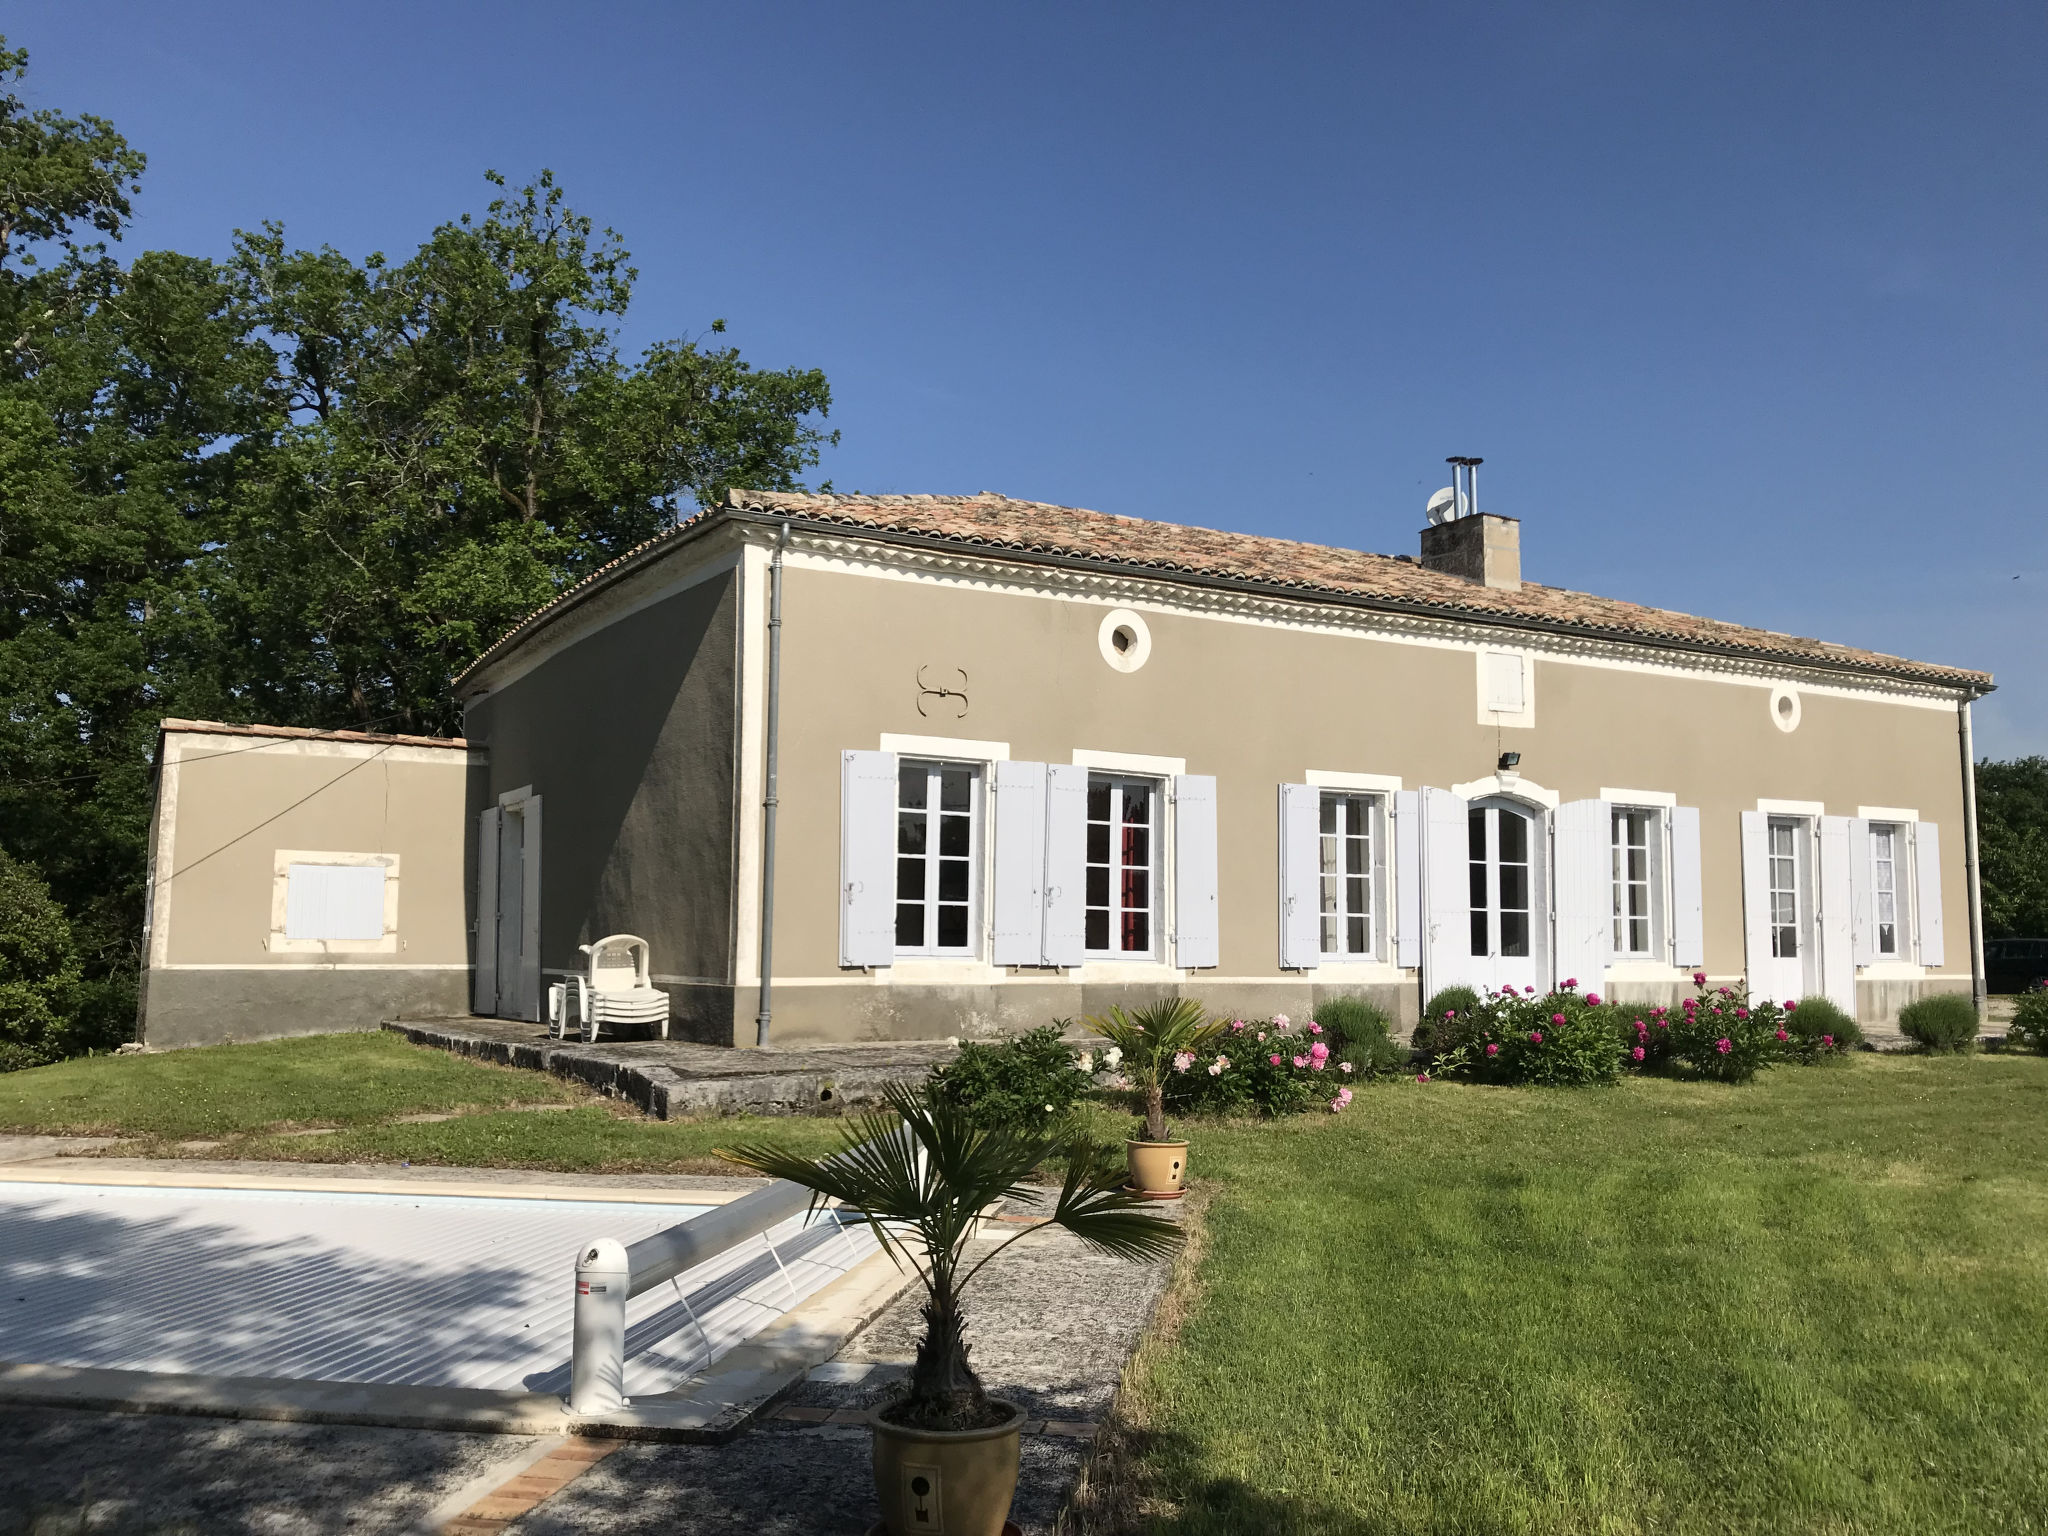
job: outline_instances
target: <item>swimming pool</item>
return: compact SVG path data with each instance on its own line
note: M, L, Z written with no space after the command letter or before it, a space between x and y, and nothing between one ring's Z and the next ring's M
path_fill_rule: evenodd
M601 1235L629 1244L714 1208L710 1205L461 1195L0 1181L0 1360L212 1375L559 1392L567 1390L576 1252ZM868 1233L797 1216L634 1299L628 1310L626 1392L639 1397L669 1391L876 1250Z

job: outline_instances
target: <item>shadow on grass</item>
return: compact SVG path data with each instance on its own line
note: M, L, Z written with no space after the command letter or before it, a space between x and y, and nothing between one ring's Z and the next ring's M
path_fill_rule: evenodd
M1392 1528L1280 1488L1261 1487L1236 1476L1201 1476L1202 1451L1192 1439L1170 1430L1137 1430L1124 1426L1112 1431L1053 1530L1056 1536L1380 1536Z

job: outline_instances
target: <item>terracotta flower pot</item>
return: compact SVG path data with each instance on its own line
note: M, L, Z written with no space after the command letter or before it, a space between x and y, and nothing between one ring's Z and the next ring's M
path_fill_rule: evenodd
M1127 1139L1127 1156L1131 1188L1149 1198L1178 1199L1185 1193L1188 1142L1183 1141L1151 1142Z
M1010 1414L1006 1422L986 1429L943 1431L910 1428L885 1421L879 1409L871 1413L873 1470L885 1529L891 1536L915 1536L922 1531L944 1536L1002 1536L1018 1479L1023 1412L1015 1404L994 1400Z

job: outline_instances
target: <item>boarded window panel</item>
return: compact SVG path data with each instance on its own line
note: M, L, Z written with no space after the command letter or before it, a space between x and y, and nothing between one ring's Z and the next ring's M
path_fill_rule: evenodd
M1280 785L1280 963L1285 968L1303 970L1318 967L1321 957L1318 936L1318 824L1320 791L1305 785Z
M1216 779L1210 775L1182 775L1174 779L1175 821L1176 963L1183 968L1214 968L1220 963L1219 891Z
M1699 808L1681 806L1674 809L1671 818L1672 856L1672 959L1677 966L1691 968L1705 964L1700 819Z
M1526 696L1523 657L1511 654L1494 653L1487 656L1488 709L1495 712L1519 714L1525 709Z
M1929 821L1915 822L1913 860L1917 881L1917 934L1920 964L1939 969L1945 964L1939 837L1937 824Z
M385 871L382 865L332 865L293 863L288 869L286 938L329 941L375 941L384 937Z

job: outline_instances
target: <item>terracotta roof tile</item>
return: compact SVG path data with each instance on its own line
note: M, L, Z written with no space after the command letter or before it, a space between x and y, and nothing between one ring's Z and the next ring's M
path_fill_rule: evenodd
M466 749L469 745L465 738L442 738L264 725L233 724L166 717L159 722L163 732L262 737L458 749Z
M1513 590L1490 588L1421 567L1417 560L1020 500L986 492L971 496L871 495L734 490L727 507L704 511L598 569L499 639L464 675L502 654L539 625L654 551L735 510L897 536L983 547L1021 558L1076 560L1206 580L1220 580L1318 596L1334 596L1474 621L1561 631L1699 652L1749 654L1764 660L1851 670L1982 693L1993 686L1991 675L1530 583Z

